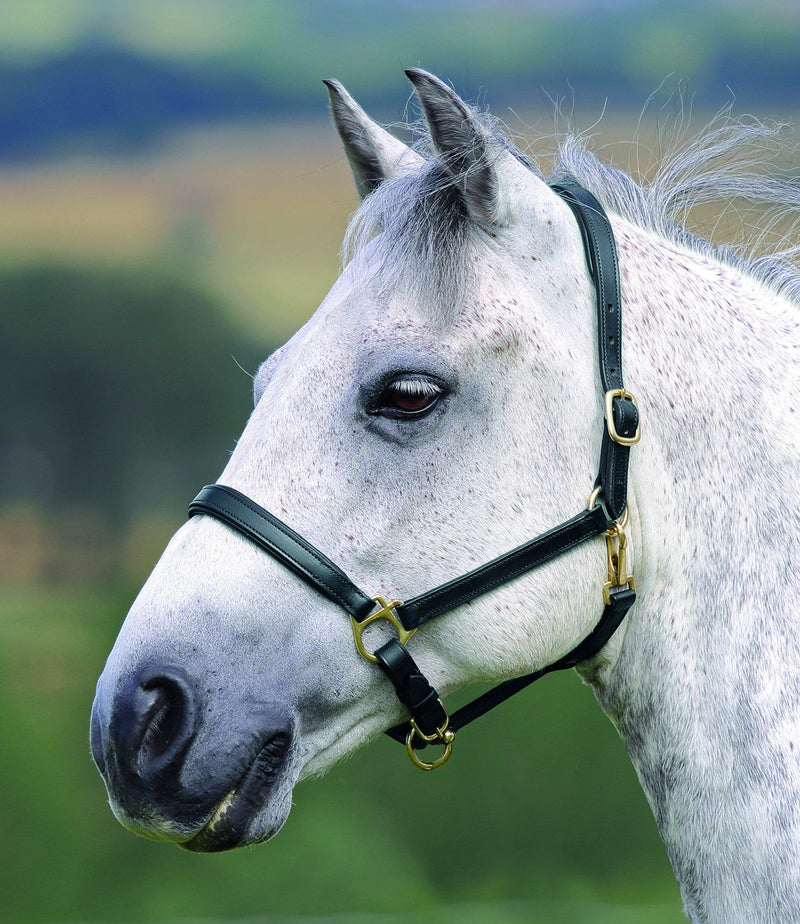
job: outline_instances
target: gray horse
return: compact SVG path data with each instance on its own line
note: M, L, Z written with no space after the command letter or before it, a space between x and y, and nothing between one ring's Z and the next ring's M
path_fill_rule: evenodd
M600 451L604 396L596 374L595 296L575 215L486 116L475 113L436 77L409 71L429 129L428 143L410 149L370 120L336 81L328 82L336 122L363 202L347 233L345 270L311 320L261 367L255 379L255 410L219 480L272 511L370 592L404 601L538 535L587 504ZM569 173L609 210L619 253L627 380L641 410L643 439L631 456L626 549L635 566L638 601L603 650L578 666L628 749L656 819L693 921L800 921L800 598L798 499L800 495L800 277L791 266L767 256L738 256L693 237L673 221L676 212L720 194L797 210L798 188L748 173L737 176L726 157L769 135L764 127L721 124L668 165L647 188L600 164L572 140L563 145L556 179ZM407 715L382 672L358 654L343 610L225 524L197 515L179 530L132 607L99 681L92 719L92 746L117 818L134 832L201 851L266 841L286 822L295 782L323 771ZM591 632L602 610L607 549L600 536L425 625L406 644L441 696L469 682L516 677L558 660Z

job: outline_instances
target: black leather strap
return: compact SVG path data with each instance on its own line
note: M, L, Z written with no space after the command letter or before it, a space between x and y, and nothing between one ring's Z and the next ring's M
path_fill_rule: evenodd
M354 584L340 568L281 520L233 488L216 484L205 486L189 506L189 516L205 513L226 523L267 552L329 599L341 606L360 622L376 609L375 601ZM605 513L597 505L550 531L470 572L399 605L395 611L404 627L410 630L531 570L606 530L608 526Z
M594 196L573 182L552 187L574 212L582 237L589 271L595 286L598 318L600 378L610 406L603 437L598 478L598 504L557 527L478 568L395 607L395 612L408 631L529 571L606 530L623 515L626 506L629 445L624 444L638 432L639 420L636 404L624 389L622 374L622 335L618 261L612 228L601 205ZM376 602L361 590L332 561L284 523L235 489L218 484L205 486L190 505L189 515L208 514L233 527L360 622L375 611ZM624 586L613 591L599 623L586 639L556 662L530 674L501 684L453 714L449 727L454 732L547 673L572 667L596 655L616 630L636 598L633 589ZM447 714L436 692L401 643L394 638L374 654L423 735L434 736L447 720ZM406 723L386 732L404 742L411 726ZM413 748L424 747L423 737L412 735Z
M479 718L534 682L554 671L569 669L596 656L611 638L634 603L636 596L634 590L626 587L610 593L610 600L594 630L579 644L559 660L536 671L501 683L454 712L450 718L449 729L455 732ZM386 734L398 741L405 742L411 726L406 722L388 729ZM425 741L415 739L414 747L419 750L425 747Z
M408 710L422 735L433 738L438 730L447 726L448 715L437 692L424 675L406 649L397 639L392 639L375 652L379 665L393 685L400 701ZM412 728L409 722L402 740L404 741Z
M605 211L597 198L575 182L565 182L551 187L572 210L580 229L588 268L595 287L598 327L598 348L600 377L604 393L624 391L622 368L622 317L618 259L613 231ZM630 447L614 441L607 426L603 436L597 485L602 489L599 500L605 507L610 520L617 520L623 515L627 502L627 478ZM624 394L613 398L611 407L616 433L623 438L631 438L637 431L639 420L637 406Z
M597 198L587 190L572 181L551 187L573 211L582 235L587 264L595 286L598 315L598 346L601 382L604 392L623 388L622 373L622 328L618 262L614 236L604 209Z
M417 627L425 622L512 580L554 558L586 540L604 532L609 526L606 516L602 509L596 506L521 546L460 577L416 597L398 606L395 611L404 627L409 630Z
M360 621L376 609L375 601L356 586L338 566L279 519L235 489L217 484L205 486L189 506L189 517L202 513L210 515L232 527L275 558L282 564Z
M375 601L358 588L338 566L283 522L237 490L216 483L204 487L189 506L189 515L207 514L223 522L254 543L360 621L376 609ZM606 515L599 506L583 512L573 519L475 570L397 607L395 611L406 629L411 629L537 567L607 529ZM399 699L408 710L422 735L432 737L449 721L439 696L403 645L395 638L374 652L380 667L394 686ZM599 624L587 639L556 663L531 674L502 684L456 712L450 719L449 729L456 731L550 671L570 667L590 657L605 644L633 602L633 591L625 591L612 597ZM411 729L408 722L387 731L390 736L405 741ZM413 736L412 747L420 749L426 746L425 737ZM631 601L622 609L622 600Z

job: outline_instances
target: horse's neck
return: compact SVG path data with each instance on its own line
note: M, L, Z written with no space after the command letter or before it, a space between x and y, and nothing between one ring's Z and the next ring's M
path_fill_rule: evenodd
M794 565L799 559L800 417L800 312L738 273L684 253L657 254L649 237L622 233L620 245L626 292L627 383L639 396L646 433L632 467L633 523L639 595L616 660L597 696L624 739L658 823L693 919L715 921L782 921L800 918L800 578Z

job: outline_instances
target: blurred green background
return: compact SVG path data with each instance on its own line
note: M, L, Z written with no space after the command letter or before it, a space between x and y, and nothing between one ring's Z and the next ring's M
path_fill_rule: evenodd
M410 95L401 70L417 64L438 72L468 98L485 104L534 144L553 131L553 100L596 135L595 146L608 156L628 156L639 112L653 90L685 81L699 119L735 97L737 110L790 117L800 79L800 17L795 0L672 2L573 0L569 3L384 0L114 0L31 0L0 3L0 576L0 920L34 922L255 920L271 922L670 922L682 920L677 887L623 747L576 675L551 677L461 736L456 759L436 774L419 774L392 741L379 742L322 780L298 786L291 818L275 843L226 855L202 856L135 838L114 821L89 755L88 720L94 685L126 610L199 485L215 479L250 410L250 376L261 359L310 315L336 276L341 235L355 204L349 173L327 119L321 77L338 76L382 121L402 121Z

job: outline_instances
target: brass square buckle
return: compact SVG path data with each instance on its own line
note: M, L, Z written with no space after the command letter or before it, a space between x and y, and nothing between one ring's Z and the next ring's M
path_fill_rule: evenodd
M606 424L610 438L617 444L625 446L631 446L639 442L641 435L641 421L639 420L635 434L631 437L627 437L621 436L618 432L614 421L613 408L613 400L616 398L622 398L631 401L638 411L638 405L633 394L624 389L613 389L605 393L605 416Z
M364 630L370 625L379 620L388 621L395 629L399 642L404 645L417 629L407 630L402 624L395 611L395 607L400 606L402 601L395 599L388 603L382 596L376 596L372 598L379 608L360 622L351 616L351 620L356 648L361 656L371 663L378 663L378 659L375 654L366 650L362 637Z

